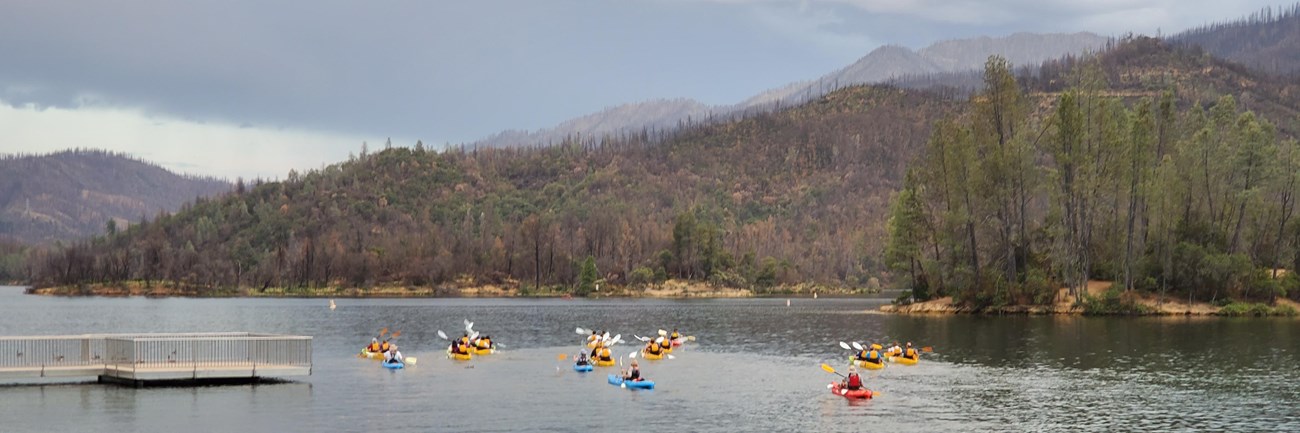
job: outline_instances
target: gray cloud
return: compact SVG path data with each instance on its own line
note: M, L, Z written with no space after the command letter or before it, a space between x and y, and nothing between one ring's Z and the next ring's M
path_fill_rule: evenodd
M850 63L879 44L894 43L918 47L943 39L1027 31L1051 32L1089 30L1106 34L1163 29L1166 33L1207 22L1234 18L1266 5L1256 0L1243 2L1148 0L1061 1L1049 0L938 1L934 0L632 0L627 1L527 0L444 2L401 0L378 2L285 2L246 0L80 2L73 4L40 0L9 0L0 14L0 99L14 106L115 107L186 121L267 129L289 128L343 137L409 137L430 143L470 141L507 128L535 129L609 106L647 99L689 97L713 104L729 104L785 83L813 78Z

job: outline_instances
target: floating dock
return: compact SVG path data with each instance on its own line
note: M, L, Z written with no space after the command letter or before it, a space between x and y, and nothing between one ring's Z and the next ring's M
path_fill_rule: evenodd
M101 382L134 386L253 382L263 379L311 375L312 337L241 332L216 333L122 334L93 334L81 335L0 337L0 381L21 379L95 377Z

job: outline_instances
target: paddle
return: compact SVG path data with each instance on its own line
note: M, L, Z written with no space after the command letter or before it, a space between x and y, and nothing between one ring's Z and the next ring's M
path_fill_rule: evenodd
M379 338L382 338L388 332L388 328L386 327L385 327L381 329L379 336Z
M696 341L696 336L692 335L693 336L688 336L685 338L689 341Z
M637 351L633 351L633 352L629 354L628 358L631 359L635 359L637 354L639 351L639 350Z
M658 333L661 336L665 336L667 335L667 331L664 330L659 328Z
M650 340L649 337L645 337L637 336L635 333L633 337L640 341L645 342L649 341Z
M445 333L441 330L437 330L437 334L440 338L450 341L450 340Z
M592 333L592 331L590 330L579 327L578 326L575 330L577 334L582 335L587 335Z
M847 343L840 341L842 342L839 342L840 347L841 347L846 350L853 350Z
M860 351L865 349L856 341L852 343L853 348Z
M847 377L842 374L836 371L835 370L834 368L829 365L825 363L824 362L821 366L821 367L824 371L838 375L842 377Z
M926 347L922 347L921 351L924 352L933 352L933 347L929 346L924 346Z
M560 361L568 359L567 358L567 354L559 354L557 360L561 360Z

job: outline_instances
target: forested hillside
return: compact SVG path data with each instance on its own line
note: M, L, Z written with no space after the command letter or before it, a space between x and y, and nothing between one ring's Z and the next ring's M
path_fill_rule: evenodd
M904 187L892 205L887 263L906 276L899 281L920 299L949 295L968 305L988 306L1053 302L1058 287L1080 288L1090 279L1115 281L1117 289L1167 293L1213 302L1228 299L1266 299L1300 292L1300 279L1280 268L1300 269L1300 224L1296 220L1296 194L1300 189L1300 147L1296 143L1297 84L1273 79L1146 38L1128 42L1096 59L1068 60L1044 68L1032 84L1047 92L1025 93L1004 62L990 61L983 91L969 102L962 117L938 122L925 151L910 166ZM1118 295L1109 307L1122 308Z
M909 160L923 144L933 119L955 114L956 103L933 93L857 86L799 108L739 121L691 128L670 136L628 135L596 145L590 140L540 148L433 151L422 148L392 148L303 174L291 173L284 182L265 183L214 200L203 199L175 213L114 235L35 257L37 285L133 280L164 281L192 288L438 285L466 275L493 283L515 278L531 286L578 286L579 262L591 255L600 276L612 284L640 283L674 277L757 289L782 283L815 282L859 287L884 270L878 263L888 199Z
M0 155L0 238L34 244L73 240L105 233L111 224L120 229L145 217L152 218L161 211L174 212L184 203L200 196L209 196L230 191L230 183L214 179L178 175L158 166L123 155L93 150L72 150L45 155Z
M1087 278L1114 278L1144 289L1188 290L1198 297L1262 293L1241 284L1244 272L1282 262L1294 252L1294 222L1284 221L1286 165L1296 128L1297 86L1148 38L1122 42L1096 59L1065 59L1018 80L1010 76L1011 65L992 58L984 92L973 96L870 86L842 89L803 106L741 120L692 127L661 136L649 132L535 148L433 150L392 148L276 182L238 188L235 194L197 203L122 233L32 255L31 270L38 286L137 281L201 292L236 288L434 286L467 280L589 292L594 281L634 287L671 277L760 290L785 283L811 282L860 288L874 278L908 286L922 295L955 294L975 302L1041 301L1046 291ZM1152 259L1194 256L1176 267ZM1201 276L1222 262L1230 271ZM900 196L889 219L890 197Z
M1300 70L1300 56L1295 55L1300 49L1300 3L1284 8L1267 8L1242 19L1208 25L1186 31L1172 37L1173 41L1191 46L1199 46L1212 55L1262 71L1274 74L1289 74Z

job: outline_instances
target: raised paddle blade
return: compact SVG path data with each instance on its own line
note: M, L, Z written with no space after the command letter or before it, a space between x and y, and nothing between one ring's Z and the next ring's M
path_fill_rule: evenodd
M441 330L437 330L437 335L441 338L445 340L449 340L449 339L445 333Z
M659 328L658 333L661 336L665 336L667 335L667 331L664 330Z
M628 357L630 359L635 359L638 352L636 351L634 351L630 353Z
M592 331L588 330L578 327L574 330L577 334L582 335L590 334L591 332Z
M382 338L388 332L388 328L387 327L383 327L378 335Z
M662 343L664 339L664 337L659 337L654 340L655 343Z
M644 342L649 341L649 338L648 337L644 337L638 336L634 334L634 338L635 338L640 341Z
M693 336L688 336L687 339L689 341L696 341L696 336L692 335Z
M862 346L857 342L856 341L852 343L853 348L860 351L863 350L863 346Z
M841 347L846 350L852 350L850 346L846 343L841 341L842 342L839 342L840 347Z
M396 338L400 336L401 335L401 331L400 330L395 332L391 335L391 338Z
M405 357L404 359L406 363L412 364L413 365L417 363L418 359L415 357Z
M557 360L563 360L567 359L567 354L559 354L557 358Z
M837 373L834 369L834 368L827 364L823 363L822 365L821 363L821 368L825 371L829 372L830 373Z

